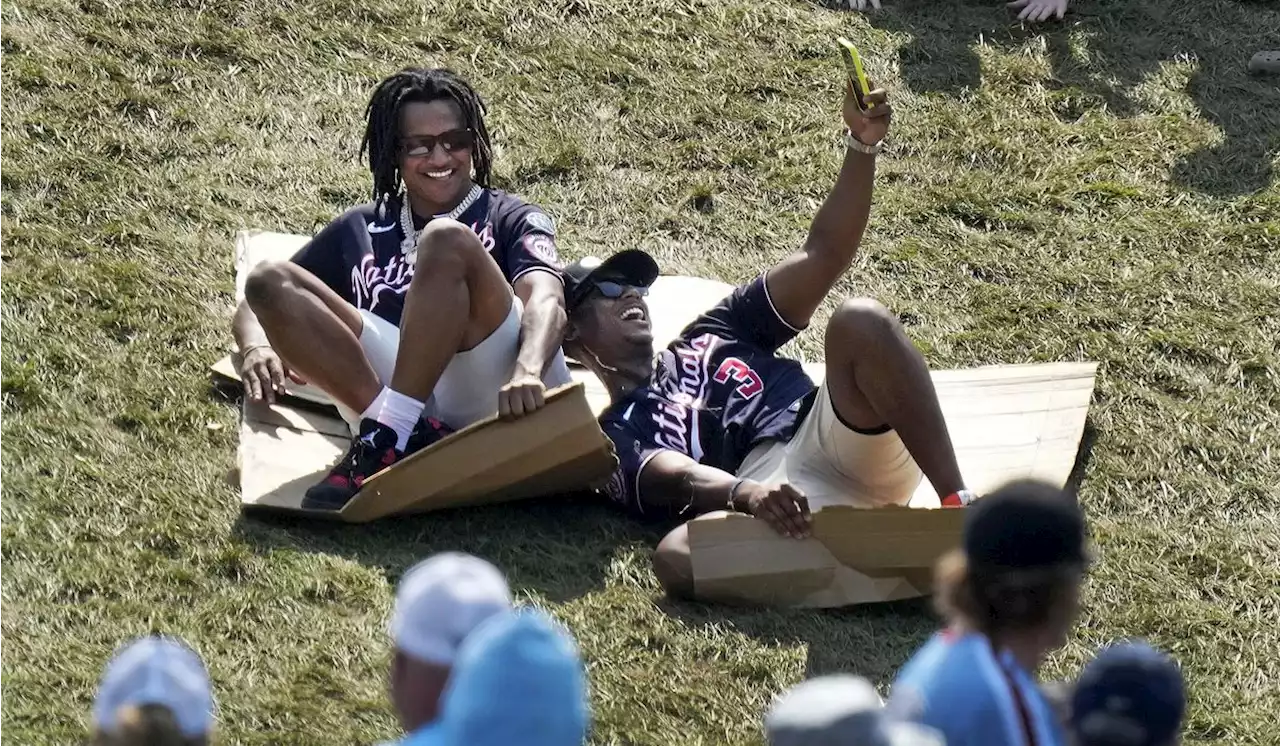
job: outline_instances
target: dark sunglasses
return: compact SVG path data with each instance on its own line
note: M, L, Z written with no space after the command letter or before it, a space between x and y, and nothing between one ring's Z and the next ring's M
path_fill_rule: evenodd
M620 297L629 289L633 289L641 296L647 296L649 291L647 287L626 284L610 281L599 281L594 283L594 286L598 292L605 297L611 299L615 299Z
M433 153L438 143L448 154L456 151L473 149L476 141L475 134L471 129L462 128L444 132L437 135L424 135L405 138L402 144L402 154L406 157L426 157Z

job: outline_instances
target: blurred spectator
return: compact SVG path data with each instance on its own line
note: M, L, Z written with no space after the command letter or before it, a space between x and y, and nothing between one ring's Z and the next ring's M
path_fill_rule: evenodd
M106 667L93 706L93 746L204 746L209 743L214 724L215 707L207 671L198 654L179 639L150 636L137 639L118 650Z
M937 569L936 602L947 623L903 668L893 686L890 707L898 713L940 730L950 746L1056 746L1065 742L1062 725L1034 678L1046 654L1062 645L1078 613L1079 591L1087 565L1084 518L1073 497L1046 483L1022 480L1011 482L968 507L961 549L941 559Z
M431 557L413 566L402 578L398 586L390 630L395 648L390 675L391 697L403 728L410 735L436 720L441 694L446 685L461 644L480 624L494 615L511 610L512 600L504 575L489 562L464 553L446 552Z
M498 615L481 625L463 644L443 698L440 719L405 741L406 746L582 746L588 734L590 723L586 673L574 639L546 614L539 611L521 610Z
M1070 706L1070 699L1073 689L1073 683L1068 680L1055 680L1041 683L1041 691L1062 728L1066 729L1068 726Z
M1069 0L1013 0L1005 5L1011 11L1017 13L1018 20L1035 22L1049 19L1054 16L1059 20L1063 19L1069 4ZM843 0L851 9L864 10L871 8L877 10L881 8L881 0Z
M775 703L766 716L765 725L769 746L944 746L944 742L937 732L918 725L894 720L886 712L873 686L866 679L849 675L832 675L804 681L790 689Z
M1104 649L1082 671L1070 699L1069 724L1076 746L1175 746L1185 711L1185 689L1181 671L1172 659L1141 640L1113 645Z

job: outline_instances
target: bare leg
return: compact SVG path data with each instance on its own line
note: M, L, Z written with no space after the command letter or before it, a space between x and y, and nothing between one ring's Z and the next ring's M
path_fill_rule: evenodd
M304 379L322 389L339 402L357 412L367 409L382 387L358 340L364 323L358 311L307 270L290 261L262 263L253 269L246 280L245 295L250 307L260 322L272 346L286 364Z
M679 600L697 600L736 606L789 605L798 602L810 593L821 588L810 581L782 588L776 586L767 590L753 587L751 582L726 586L697 589L694 580L688 527L695 521L717 520L729 514L724 511L714 511L702 515L673 529L660 542L652 557L655 574L668 597ZM745 562L748 566L738 566L746 575L769 575L773 570L768 551L763 551ZM813 577L825 583L830 569L825 565L813 566ZM777 535L771 528L768 533L781 545L794 545L795 540Z
M668 533L660 542L652 558L655 573L661 585L669 597L677 599L692 599L694 595L694 586L688 538L688 524L684 523Z
M842 420L856 428L870 430L887 424L895 430L921 470L942 498L964 488L947 427L938 403L937 394L924 358L907 337L896 317L876 301L868 299L849 299L831 317L826 332L827 383L836 411Z
M423 445L414 443L414 432L428 433L419 429L424 403L430 398L443 373L458 352L472 348L492 334L508 316L515 298L511 287L472 229L454 220L436 219L429 223L419 239L414 276L406 293L400 326L400 339L390 386L375 389L364 409L375 409L362 421L360 435L353 439L350 451L321 483L308 490L301 506L310 509L340 510L362 489L365 481Z
M406 295L400 329L402 338L390 389L417 400L426 402L455 353L475 347L497 329L509 314L514 295L503 274L470 228L455 220L437 219L429 223L420 239L414 276Z

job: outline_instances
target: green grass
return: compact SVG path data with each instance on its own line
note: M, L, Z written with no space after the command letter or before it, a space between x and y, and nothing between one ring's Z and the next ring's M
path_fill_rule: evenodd
M1280 8L1225 0L1081 0L1067 22L1029 30L1010 23L998 1L888 0L884 12L865 17L798 0L560 0L550 3L253 0L221 3L27 0L3 3L3 719L14 744L68 744L82 736L96 679L110 651L124 638L157 629L187 636L209 662L221 702L224 744L365 744L396 732L385 694L386 618L398 574L427 553L457 547L500 562L522 598L546 604L575 631L589 660L598 744L752 743L768 698L809 673L851 669L884 684L935 623L923 602L818 613L666 605L647 563L658 534L586 502L510 505L348 528L242 518L227 473L234 464L238 404L212 392L206 367L228 344L232 234L245 226L308 233L366 194L370 178L354 158L365 96L377 78L407 63L449 63L473 79L491 104L501 183L555 213L568 257L641 245L671 270L741 281L796 246L835 173L839 67L830 40L839 31L856 39L897 107L892 153L882 159L872 229L841 293L874 295L899 311L933 366L1094 359L1101 367L1091 420L1094 442L1082 489L1099 555L1078 632L1045 673L1070 675L1098 643L1143 634L1179 657L1191 683L1188 743L1273 744L1280 699L1280 352L1280 131L1278 83L1245 75L1248 56L1279 43ZM799 347L816 355L820 338L808 333Z

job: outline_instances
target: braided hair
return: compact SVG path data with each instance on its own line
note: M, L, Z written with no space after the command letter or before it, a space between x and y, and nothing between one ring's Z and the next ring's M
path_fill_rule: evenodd
M400 145L400 118L403 105L412 102L428 102L444 99L453 101L461 110L465 127L470 128L475 135L476 145L473 151L474 182L488 189L492 162L492 146L484 119L486 109L481 98L468 82L451 70L444 68L405 68L383 80L374 91L366 108L366 128L360 149L361 158L368 152L370 170L373 177L373 199L380 211L387 200L399 195L401 182L398 153Z

